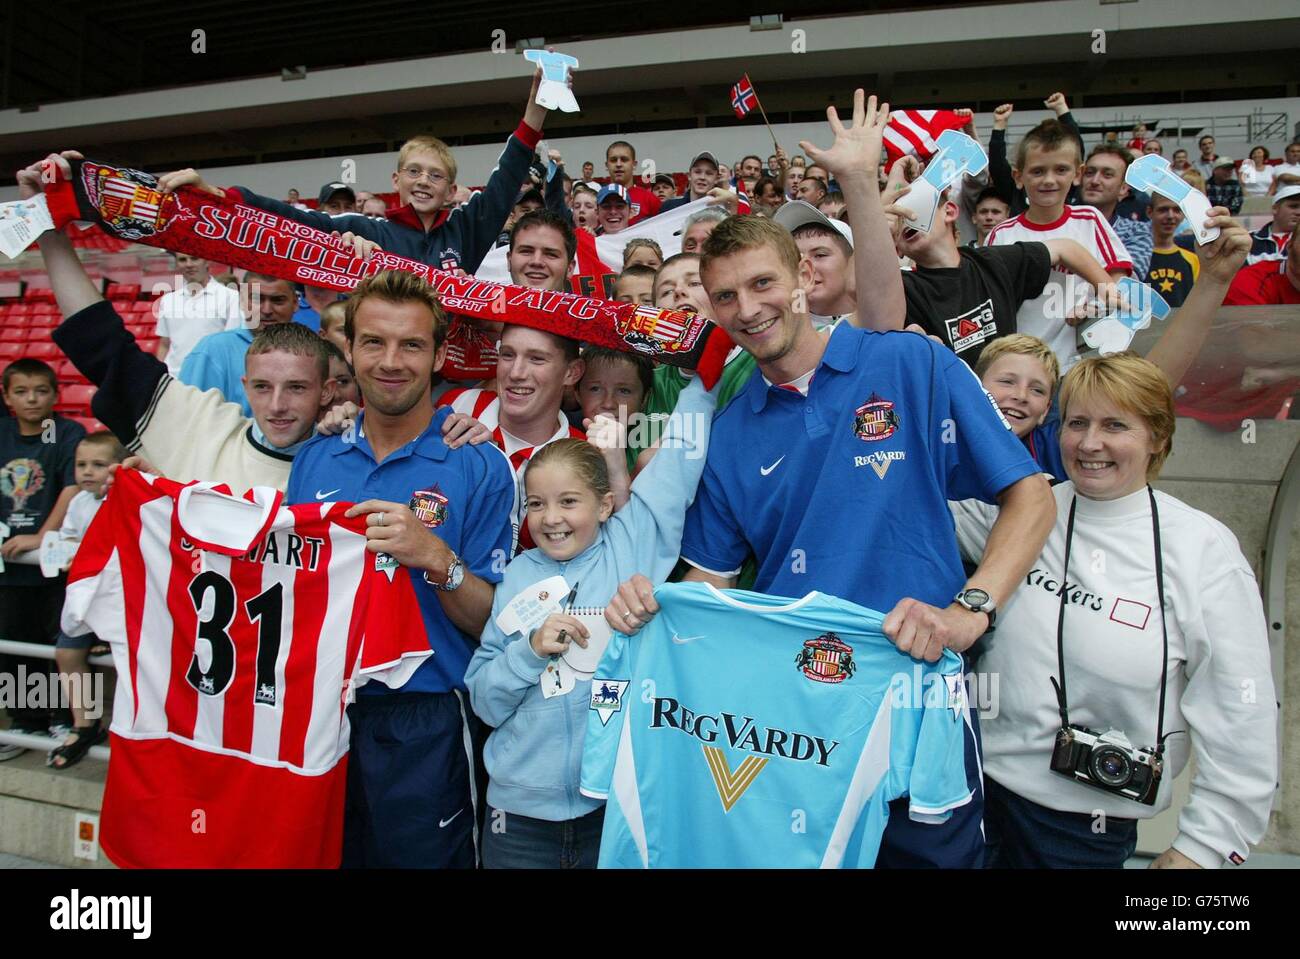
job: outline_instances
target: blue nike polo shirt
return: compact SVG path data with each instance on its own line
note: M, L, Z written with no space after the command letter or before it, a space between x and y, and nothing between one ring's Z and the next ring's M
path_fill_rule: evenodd
M716 418L697 497L687 515L681 553L690 564L725 576L737 572L752 549L759 566L754 590L782 596L802 596L815 589L885 613L908 596L943 608L966 583L947 500L974 498L994 502L1002 490L1040 469L1006 424L972 372L956 355L925 337L905 332L874 333L839 324L833 331L806 395L767 384L759 371Z
M286 492L287 503L354 502L376 499L402 503L437 503L442 509L426 510L435 522L431 529L461 558L467 569L491 584L499 583L511 551L514 483L507 459L490 443L450 450L442 440L442 424L452 412L450 408L437 409L426 431L378 463L364 433L364 411L358 419L354 443L342 435L313 437L295 456ZM439 693L466 689L463 676L479 640L462 633L445 615L436 591L418 575L412 577L433 656L426 659L399 691ZM361 696L393 693L381 683L368 683L357 692Z

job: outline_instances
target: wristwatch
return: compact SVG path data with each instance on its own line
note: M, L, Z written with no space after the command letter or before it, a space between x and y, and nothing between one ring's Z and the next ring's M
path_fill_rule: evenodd
M996 607L988 593L980 588L970 588L958 593L954 601L972 612L984 612L988 618L988 628L992 629L996 616Z
M465 568L460 558L453 553L452 559L448 567L445 581L441 583L436 582L430 579L428 571L423 572L424 581L436 589L449 592L455 590L464 582Z

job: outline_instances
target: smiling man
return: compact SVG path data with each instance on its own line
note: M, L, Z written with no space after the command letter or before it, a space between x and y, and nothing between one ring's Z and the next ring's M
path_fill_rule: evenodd
M1120 204L1130 196L1131 191L1125 180L1125 173L1133 158L1127 149L1102 144L1093 148L1085 162L1081 185L1081 194L1084 204L1097 208L1123 242L1130 256L1134 276L1145 277L1150 265L1153 239L1149 222L1131 219L1119 215L1117 211Z
M550 442L569 437L586 438L582 432L570 426L561 409L566 389L576 385L584 370L576 341L529 327L507 324L499 332L497 373L487 388L454 389L442 395L437 403L473 417L491 431L493 444L504 454L516 476L516 496L511 514L520 550L534 546L524 523L523 470L532 455ZM577 243L573 230L559 215L544 209L523 216L512 231L508 263L512 281L519 286L565 292Z
M705 244L701 273L717 322L759 367L742 391L715 419L703 479L687 518L681 556L693 567L684 578L730 589L751 549L758 561L757 592L798 597L816 589L887 613L883 631L905 652L934 662L944 646L962 653L987 629L993 605L1008 598L1037 555L1055 517L1050 492L1032 460L1002 422L972 374L953 355L925 337L867 333L842 323L829 333L816 331L807 312L794 308L814 287L813 269L784 229L764 217L739 216L720 224ZM966 764L973 800L941 825L910 822L905 806L891 812L877 864L978 866L982 857L979 780L972 724ZM969 496L1002 503L1006 521L972 578L964 577L946 501ZM606 616L625 633L641 627L657 609L648 580L638 576L621 587ZM955 599L968 587L985 591L987 604L976 611ZM954 424L950 443L943 440L944 423Z
M632 208L629 201L629 190L618 184L608 184L601 188L596 200L598 235L611 235L624 231L629 227L632 217Z
M379 569L405 566L410 572L433 653L399 689L367 683L348 707L351 733L342 861L345 867L470 868L476 866L482 784L481 747L486 732L467 704L464 673L488 614L511 539L508 519L513 492L509 468L498 451L486 445L449 448L442 438L442 425L452 412L433 408L431 380L446 358L446 319L432 286L412 274L386 270L362 281L348 302L345 329L365 406L350 435L319 436L299 452L286 492L287 502L352 501L348 515L367 515L367 542Z

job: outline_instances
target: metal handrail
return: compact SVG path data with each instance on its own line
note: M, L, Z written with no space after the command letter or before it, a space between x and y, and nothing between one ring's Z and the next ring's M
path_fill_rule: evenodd
M0 744L9 744L28 749L47 752L61 745L61 741L54 737L0 730ZM34 658L51 660L55 658L55 647L0 639L0 653ZM86 754L93 758L108 761L110 757L110 748L106 746L93 746ZM113 667L114 663L111 655L94 656L89 659L90 665Z

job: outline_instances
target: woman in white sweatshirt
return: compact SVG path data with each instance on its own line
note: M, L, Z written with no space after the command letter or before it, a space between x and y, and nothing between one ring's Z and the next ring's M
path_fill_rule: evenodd
M1276 704L1263 609L1256 581L1231 531L1212 517L1150 487L1170 450L1175 420L1171 387L1157 366L1131 353L1081 361L1065 378L1060 393L1062 457L1070 481L1055 487L1058 521L1036 565L998 617L978 669L998 678L996 711L982 719L988 865L1010 867L1120 867L1135 849L1137 820L1155 816L1170 805L1173 782L1193 752L1197 760L1189 801L1179 816L1177 837L1153 866L1219 868L1225 861L1240 863L1265 832L1277 774ZM1144 754L1152 754L1162 736L1161 774L1149 804L1085 781L1109 777L1117 784L1127 772L1123 759L1091 736L1118 730ZM961 549L972 560L982 555L997 509L968 501L953 505ZM1152 765L1130 761L1139 785ZM1065 725L1092 730L1062 737ZM1056 693L1064 665L1064 700Z

